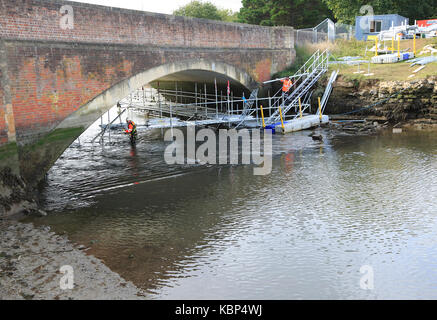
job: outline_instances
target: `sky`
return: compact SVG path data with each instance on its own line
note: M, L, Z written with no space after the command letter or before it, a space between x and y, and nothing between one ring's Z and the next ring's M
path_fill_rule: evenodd
M80 2L89 3L122 8L141 10L152 12L162 13L166 14L170 14L181 6L185 5L192 0L72 0L76 2ZM238 11L241 7L241 0L207 0L214 4L221 9L230 9L234 11Z

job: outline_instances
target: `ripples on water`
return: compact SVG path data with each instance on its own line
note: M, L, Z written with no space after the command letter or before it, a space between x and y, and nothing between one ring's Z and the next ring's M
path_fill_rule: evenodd
M307 131L283 136L274 136L273 173L267 176L253 176L253 166L168 166L163 159L164 144L160 132L150 133L139 132L141 139L134 150L124 135L112 133L110 142L106 140L103 146L88 143L96 132L95 128L81 136L82 144L74 143L50 170L43 194L44 203L50 215L36 222L50 225L58 232L66 231L72 240L93 247L89 252L102 259L110 268L149 292L152 298L180 299L278 299L437 298L437 139L433 133L369 136L334 136L324 130L325 143L313 142ZM372 292L360 289L360 267L364 265L372 265L375 275L375 288Z

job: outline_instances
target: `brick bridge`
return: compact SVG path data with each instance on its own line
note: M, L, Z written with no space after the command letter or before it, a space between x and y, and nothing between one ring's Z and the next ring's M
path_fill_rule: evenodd
M56 0L0 0L0 158L3 166L8 166L32 183L38 181L62 153L85 129L118 101L134 90L152 81L173 73L189 70L202 70L218 73L248 88L255 87L259 83L269 79L272 74L283 69L292 62L295 56L293 28L273 28L180 17Z

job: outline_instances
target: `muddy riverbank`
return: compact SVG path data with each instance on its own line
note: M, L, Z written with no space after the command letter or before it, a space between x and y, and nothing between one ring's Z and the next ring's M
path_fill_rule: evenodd
M31 224L25 224L12 220L1 219L0 224L0 300L35 299L39 300L98 299L146 299L145 294L131 283L121 278L118 274L111 271L101 260L86 254L87 248L73 244L65 237L51 232L49 227L35 227ZM59 270L64 266L72 266L74 288L62 290L60 283L65 275Z
M385 81L374 79L350 79L344 75L339 77L335 84L325 112L334 115L345 114L356 117L362 117L375 116L390 122L392 125L402 123L419 128L437 128L437 76L432 76L425 79L406 81ZM313 96L316 99L323 94L326 79L321 84Z

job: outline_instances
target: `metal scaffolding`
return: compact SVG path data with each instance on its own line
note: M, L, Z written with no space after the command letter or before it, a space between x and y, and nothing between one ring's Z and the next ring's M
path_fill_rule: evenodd
M208 92L206 83L202 85L194 84L194 91L185 91L175 82L174 89L164 89L159 87L159 81L157 88L146 86L135 91L118 103L119 110L116 118L111 121L108 110L108 121L105 126L101 117L101 132L92 141L100 137L100 142L107 131L109 135L109 129L118 129L124 125L121 120L121 116L128 110L143 113L147 120L144 129L151 129L181 127L189 125L202 126L216 126L261 128L267 125L272 125L280 121L292 121L296 118L311 114L311 106L312 90L315 84L328 69L329 52L326 50L322 52L318 50L310 58L295 74L289 77L293 82L293 86L287 94L283 94L282 88L271 97L270 92L267 97L258 97L259 89L253 90L248 98L242 97L238 99L230 89L224 96L222 91L218 91L216 78L214 81L214 87L213 92ZM332 85L338 74L334 72L329 81L320 106L316 112L323 113L332 90ZM120 123L115 125L116 119L120 119ZM265 83L281 80L277 79Z

